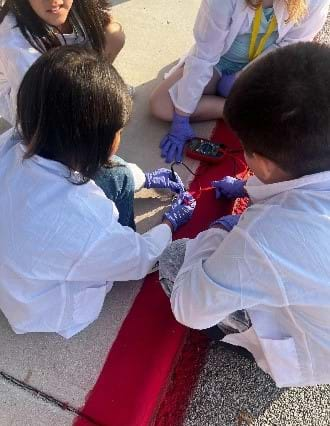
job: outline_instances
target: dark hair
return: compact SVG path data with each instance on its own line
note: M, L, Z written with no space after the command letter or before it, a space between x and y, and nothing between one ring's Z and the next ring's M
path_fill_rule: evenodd
M262 58L245 70L235 84L225 104L224 116L232 129L237 133L247 153L258 153L272 160L286 172L295 178L305 175L330 170L330 47L313 43L300 43L278 49Z
M16 17L17 26L30 44L40 52L48 51L51 48L60 46L65 40L59 30L45 23L33 10L28 0L6 0L3 6L0 7L0 25L8 13L12 13ZM109 0L74 0L73 4L68 16L69 21L74 29L75 29L90 42L92 48L101 53L105 47L105 40L104 29L110 22L110 4Z
M72 171L79 171L85 181L94 177L99 167L109 164L109 155L116 133L125 126L130 115L132 103L125 84L113 66L103 57L93 50L77 46L64 46L50 50L44 54L32 65L23 78L17 97L17 129L26 144L26 158L36 155L63 163Z

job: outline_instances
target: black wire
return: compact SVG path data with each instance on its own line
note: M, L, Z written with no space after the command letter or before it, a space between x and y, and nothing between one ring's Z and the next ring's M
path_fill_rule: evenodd
M232 150L227 148L228 149L222 149L223 155L229 157L233 162L233 171L234 169L233 175L236 176L237 172L237 168L238 164L237 163L241 161L232 154L235 154L243 151L243 149ZM203 175L203 173L197 173L193 172L189 166L182 161L178 162L179 161L176 161L171 164L170 168L172 173L172 179L175 183L177 181L175 173L174 166L178 165L183 166L194 176L197 177ZM200 192L201 190L201 186L199 182ZM186 188L183 189L186 191Z
M176 161L172 163L170 167L171 168L172 176L172 180L176 181L174 166L177 165L181 165L185 167L191 174L195 176L199 176L201 174L196 173L191 170L189 166L187 166L183 161L179 162Z

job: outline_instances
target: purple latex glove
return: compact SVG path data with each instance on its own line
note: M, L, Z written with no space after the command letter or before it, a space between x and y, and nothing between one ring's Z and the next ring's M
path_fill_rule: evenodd
M217 94L225 98L229 96L231 90L235 82L236 78L236 74L227 74L223 73L217 85Z
M175 232L179 226L180 227L191 219L193 212L196 206L196 201L189 192L183 192L174 200L171 207L168 212L165 213L163 217L169 221L172 225Z
M187 141L195 137L195 134L189 123L189 117L182 116L174 112L172 124L170 131L162 140L160 144L161 152L161 156L166 159L166 163L170 163L174 161L178 162L182 162L183 152L184 146Z
M211 184L216 190L216 198L218 199L222 197L229 198L237 198L249 196L245 190L246 181L229 176L227 176L222 179L218 181L212 181Z
M241 216L242 215L227 215L218 219L210 224L210 227L215 227L218 225L222 225L228 232L232 230L234 226L236 226Z
M165 168L161 168L150 172L145 173L145 177L146 179L145 184L145 188L160 188L169 189L174 192L179 193L184 191L184 186L182 181L178 174L175 171L174 174L175 180L173 180L173 175L171 170Z

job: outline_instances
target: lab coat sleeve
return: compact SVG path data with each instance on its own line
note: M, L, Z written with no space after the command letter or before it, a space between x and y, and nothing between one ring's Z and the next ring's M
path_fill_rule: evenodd
M113 216L111 223L106 226L95 226L94 231L90 234L89 241L87 241L83 252L72 267L67 279L74 281L94 281L98 282L111 281L121 281L136 280L145 277L165 249L171 243L172 235L170 228L164 224L158 225L142 235L132 230L131 228L120 225Z
M176 280L171 297L171 304L174 315L179 322L191 328L198 329L205 329L217 324L230 314L241 309L247 309L261 303L269 303L272 296L270 288L278 288L276 275L264 254L245 232L236 227L230 232L218 231L218 246L214 251L215 239L206 234L191 241L187 248L185 260ZM208 254L208 239L210 243L210 250Z
M195 23L194 30L195 43L185 60L183 77L170 88L170 94L175 107L184 112L189 114L193 113L202 95L204 89L210 80L213 74L213 67L219 60L224 49L225 41L229 31L232 16L234 8L233 0L203 0L200 7Z
M0 89L1 101L0 99L1 107L1 115L12 124L15 124L16 118L16 113L17 95L19 87L25 74L30 67L40 56L40 52L28 45L26 40L26 47L21 46L11 42L9 46L5 46L1 45L0 50L0 71L2 75L1 78Z

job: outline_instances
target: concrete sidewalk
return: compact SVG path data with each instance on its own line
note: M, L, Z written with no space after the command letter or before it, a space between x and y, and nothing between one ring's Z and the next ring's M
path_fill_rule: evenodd
M0 425L31 426L64 426L72 424L75 415L74 411L83 405L86 396L96 381L108 352L127 313L140 287L141 282L117 283L108 297L100 318L84 331L67 341L58 336L44 334L14 335L5 319L0 313L0 371L7 373L0 377ZM160 158L158 144L169 126L152 119L148 114L148 97L151 90L162 77L164 70L189 48L192 40L192 27L200 0L138 0L124 1L116 0L113 13L124 26L127 37L126 48L115 64L127 82L136 86L133 118L124 133L121 154L126 160L138 163L145 171L165 165ZM187 414L186 425L206 426L256 425L323 425L330 424L328 408L330 401L328 387L312 390L278 392L270 379L257 368L254 363L248 362L214 345L211 349L196 391ZM136 203L136 210L139 230L143 231L157 223L164 208L169 202L168 196L154 192L140 191ZM200 135L209 136L213 123L194 125ZM36 395L33 389L21 387L14 379L19 380L48 395L46 399ZM59 408L62 403L68 404L65 410ZM186 182L189 177L187 173L183 172Z
M108 296L99 319L85 330L68 341L58 336L47 334L14 335L4 316L0 312L0 371L37 389L46 393L49 397L48 401L36 396L31 390L25 389L0 376L0 425L31 426L64 426L72 424L74 412L60 409L57 403L66 403L73 411L83 406L86 396L96 382L107 355L124 319L130 308L141 286L141 282L117 283ZM127 160L139 164L145 171L164 165L159 152L159 141L169 127L150 118L148 111L148 98L151 90L162 77L165 68L176 60L191 45L192 37L191 30L200 0L190 0L188 9L184 1L176 0L132 0L130 1L114 1L113 13L123 25L127 36L126 47L115 64L128 83L136 87L133 116L127 128L124 132L120 155ZM136 209L138 228L141 232L158 223L164 209L170 202L169 194L149 191L140 191L136 201ZM204 136L209 134L213 124L195 126ZM188 180L188 174L183 171L184 180Z

